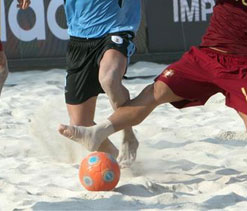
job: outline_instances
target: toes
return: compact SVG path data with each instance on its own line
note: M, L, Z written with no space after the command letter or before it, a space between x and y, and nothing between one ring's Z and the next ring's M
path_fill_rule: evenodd
M70 131L68 126L64 125L60 124L62 125L59 125L58 132L62 135L68 138L71 138L72 136L71 131Z
M67 137L68 138L72 139L73 137L73 136L69 130L65 129L63 132L63 135Z
M66 127L65 125L60 124L58 128L58 132L63 135L64 131L65 131Z

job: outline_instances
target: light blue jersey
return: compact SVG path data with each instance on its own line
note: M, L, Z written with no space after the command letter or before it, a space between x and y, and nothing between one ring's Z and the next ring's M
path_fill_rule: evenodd
M68 30L69 35L71 36L83 38L96 38L101 37L109 33L112 33L126 31L131 31L135 33L138 29L140 23L141 17L141 4L140 0L65 0L65 11L67 20Z

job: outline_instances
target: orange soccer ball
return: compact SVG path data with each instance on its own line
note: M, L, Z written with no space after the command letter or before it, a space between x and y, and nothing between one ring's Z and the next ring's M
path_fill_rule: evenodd
M118 164L116 160L109 154L102 152L94 152L90 154L87 157L82 160L79 171L79 178L81 183L87 190L92 191L109 191L113 189L117 184L119 180L120 176L120 169Z

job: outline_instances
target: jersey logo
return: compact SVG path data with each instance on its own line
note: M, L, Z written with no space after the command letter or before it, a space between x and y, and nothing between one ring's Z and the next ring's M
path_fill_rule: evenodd
M174 74L174 70L172 69L167 69L163 72L163 76L167 78L172 77Z
M113 35L112 37L111 35L111 39L114 43L119 44L123 44L123 38L122 37Z

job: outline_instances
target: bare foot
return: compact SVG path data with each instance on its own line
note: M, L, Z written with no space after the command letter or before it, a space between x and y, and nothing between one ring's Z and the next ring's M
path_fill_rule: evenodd
M132 130L133 129L128 129L124 130L124 136L121 148L120 153L118 157L118 161L121 168L127 168L131 166L132 164L136 159L137 151L139 144L138 140L137 139Z
M90 127L76 126L60 125L58 129L59 133L64 136L76 142L81 143L84 147L90 151L98 151L102 143L106 140L108 136L115 132L111 122L107 119L106 121L99 124ZM114 149L115 153L116 154L117 153L114 145L108 140L108 150L112 151L112 154Z
M76 126L60 125L58 129L59 133L64 136L74 141L82 144L87 150L92 151L96 151L99 147L97 144L96 139L94 139L93 132L93 130L91 130L91 127Z
M111 154L116 159L119 153L119 151L118 150L109 139L107 139L100 145L98 149L97 150L95 146L91 146L92 141L93 133L91 132L89 126L88 128L81 126L74 126L60 125L58 129L59 133L64 136L76 142L81 143L84 147L90 151L96 151L105 152ZM88 143L89 141L90 143L90 144Z

